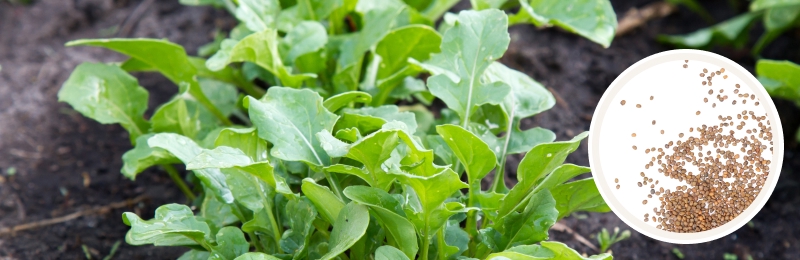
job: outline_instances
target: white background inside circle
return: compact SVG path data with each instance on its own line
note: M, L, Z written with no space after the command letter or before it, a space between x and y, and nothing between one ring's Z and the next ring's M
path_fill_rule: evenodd
M761 209L774 188L783 158L783 136L775 108L764 89L751 74L730 60L712 53L693 50L676 50L653 55L633 65L615 80L603 96L594 115L590 131L589 152L592 171L601 194L612 209L624 222L639 232L662 241L676 243L699 243L713 240L731 233L746 223ZM664 144L670 141L685 140L690 136L697 136L697 131L689 132L689 127L719 125L718 115L735 117L745 109L762 115L766 112L771 123L774 145L773 154L764 153L766 158L772 160L771 173L762 191L750 207L732 221L718 228L698 233L674 233L656 229L653 221L643 222L644 214L654 215L653 208L661 205L656 196L646 198L651 188L638 187L637 182L642 181L640 171L660 182L655 188L663 187L675 191L675 186L685 184L659 174L656 167L643 168L657 152L645 153L646 148L664 148ZM713 78L711 87L700 84L706 79L699 76L703 68L708 68L710 73L724 67L727 80L720 75ZM747 99L746 105L733 91L737 83L741 85L740 93L756 94L756 100ZM715 98L721 88L729 98L724 102L720 102ZM621 188L617 191L614 178L619 178ZM758 127L750 120L746 128ZM737 130L736 137L743 137L745 133ZM689 69L682 66L687 58ZM645 198L649 201L645 206L641 203ZM703 103L703 98L709 98L709 103ZM713 95L708 94L709 89L715 90ZM678 133L685 133L683 138L678 137ZM626 105L619 105L624 98ZM643 108L636 108L636 104L641 104ZM738 100L736 105L731 104L733 100ZM712 108L712 103L717 103L716 108ZM659 134L663 128L666 134ZM633 144L637 146L637 150L632 149ZM652 125L652 120L656 120L656 125ZM759 106L754 105L756 101L760 102ZM630 137L635 132L638 136ZM699 110L701 115L694 114Z

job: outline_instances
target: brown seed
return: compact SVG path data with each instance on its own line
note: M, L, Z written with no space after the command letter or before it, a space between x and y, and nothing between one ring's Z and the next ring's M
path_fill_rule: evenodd
M642 187L642 183L640 182L639 182L636 184L640 187Z
M634 144L634 146L632 146L633 150L637 150L637 148Z
M709 95L713 94L713 90L711 88L708 92Z
M723 79L727 79L728 77L728 75L723 75Z
M688 63L689 60L685 60L685 63Z
M652 120L652 125L655 125L656 124L656 120Z
M700 115L701 113L701 111L697 111L696 114L696 115Z
M681 138L685 135L682 133L680 133L679 136Z
M736 89L737 88L740 88L740 84L735 84Z
M653 100L654 98L654 96L650 96L650 100Z
M716 106L716 104L714 103L712 103L712 108L715 108Z
M616 189L620 189L620 185L618 183L616 186Z
M704 98L704 103L707 103L708 102L708 98Z
M642 204L645 205L643 204L647 204L647 200L643 200Z
M688 66L689 65L685 64L684 63L683 68L688 68Z
M704 85L707 85L707 83L708 82L704 81L703 80L702 85L706 86Z
M637 104L636 106L637 108L641 108L642 107L641 104Z
M615 178L615 183L618 183L619 181L619 179L617 178Z
M721 67L720 72L724 73L726 71L724 70L726 69L722 68Z
M708 71L705 67L703 70L704 73L708 73Z
M665 132L666 131L662 130L659 132L663 135Z
M626 102L627 101L623 100L619 103L624 106L626 103Z

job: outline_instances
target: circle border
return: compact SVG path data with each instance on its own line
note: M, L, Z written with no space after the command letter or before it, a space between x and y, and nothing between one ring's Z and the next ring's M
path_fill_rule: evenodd
M613 212L626 224L638 232L657 240L677 244L694 244L712 241L733 233L752 219L763 207L774 190L783 164L784 148L784 137L781 123L774 103L761 83L747 70L737 63L723 56L711 52L688 49L680 49L661 52L647 57L633 64L620 74L611 84L603 94L592 117L589 133L588 151L590 166L597 187L601 195ZM725 72L734 74L753 89L761 104L765 106L765 110L769 119L774 119L771 123L773 135L773 157L770 167L771 171L762 189L759 194L746 210L731 221L714 229L693 233L678 233L661 230L647 224L625 209L625 205L616 200L610 185L604 178L600 160L599 138L593 138L598 135L602 125L602 119L614 98L629 81L645 70L668 61L683 60L706 62L720 67L731 68Z

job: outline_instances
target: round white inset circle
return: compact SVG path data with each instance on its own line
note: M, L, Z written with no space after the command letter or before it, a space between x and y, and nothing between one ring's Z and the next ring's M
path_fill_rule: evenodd
M661 241L682 244L691 244L711 241L732 233L750 221L765 204L775 188L782 165L784 142L781 125L776 108L766 91L756 78L735 62L714 53L696 50L672 50L650 56L634 64L617 77L601 98L591 122L589 141L589 160L597 187L610 208L627 224L640 233ZM667 209L686 202L696 215L707 217L688 219L686 214L677 217ZM685 227L689 232L674 232ZM723 215L732 218L721 220Z

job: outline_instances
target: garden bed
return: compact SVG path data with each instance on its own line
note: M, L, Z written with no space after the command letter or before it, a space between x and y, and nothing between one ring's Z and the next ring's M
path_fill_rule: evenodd
M100 125L56 101L56 93L76 64L86 61L120 61L122 57L97 48L64 48L63 43L72 39L106 37L137 37L166 38L186 47L189 53L195 53L197 47L211 40L215 28L227 29L235 23L225 11L208 8L180 6L176 1L124 1L94 0L74 1L40 0L29 6L12 5L5 1L0 2L0 119L0 166L3 172L12 167L17 171L13 176L5 175L0 187L0 228L66 215L93 206L101 206L145 195L147 199L121 208L81 217L62 223L20 232L13 236L0 236L0 258L29 259L84 258L83 244L99 259L106 255L116 241L122 241L128 228L121 221L121 212L132 211L148 219L159 204L186 201L164 172L149 169L133 183L119 173L122 154L131 148L126 132L122 127ZM694 13L681 9L668 17L652 21L629 34L616 38L608 50L583 38L554 29L540 30L526 24L510 28L511 46L501 61L508 66L526 73L542 83L556 96L557 102L554 108L523 122L523 128L540 126L553 130L559 140L565 140L588 129L596 105L606 87L627 67L642 58L670 48L655 42L656 35L690 32L706 26ZM724 253L736 253L742 260L747 254L756 259L787 259L800 254L800 226L792 224L799 213L796 205L800 200L797 190L799 175L792 171L800 166L797 145L792 141L788 146L779 184L768 203L749 225L730 235L709 243L694 245L675 245L659 242L633 232L631 238L611 247L617 259L678 259L671 251L676 247L689 259L721 259ZM595 242L592 236L602 228L630 229L612 213L604 214L588 213L566 218L563 222L577 233ZM122 242L115 259L154 259L177 258L186 249L144 246L133 247ZM178 88L158 74L140 75L140 84L151 92L151 105L165 102ZM765 58L799 60L796 52L788 52L799 43L798 35L787 33L763 51ZM776 101L788 136L794 136L794 130L800 123L796 118L798 111L791 102ZM721 48L712 50L736 61L752 72L755 61L747 51ZM578 242L573 235L553 230L550 239L564 242L581 252L598 253ZM721 20L734 14L725 1L712 1L706 5L715 17ZM651 1L612 1L619 18L630 8L643 6ZM586 143L566 161L588 166ZM509 160L509 165L516 165L521 157Z

